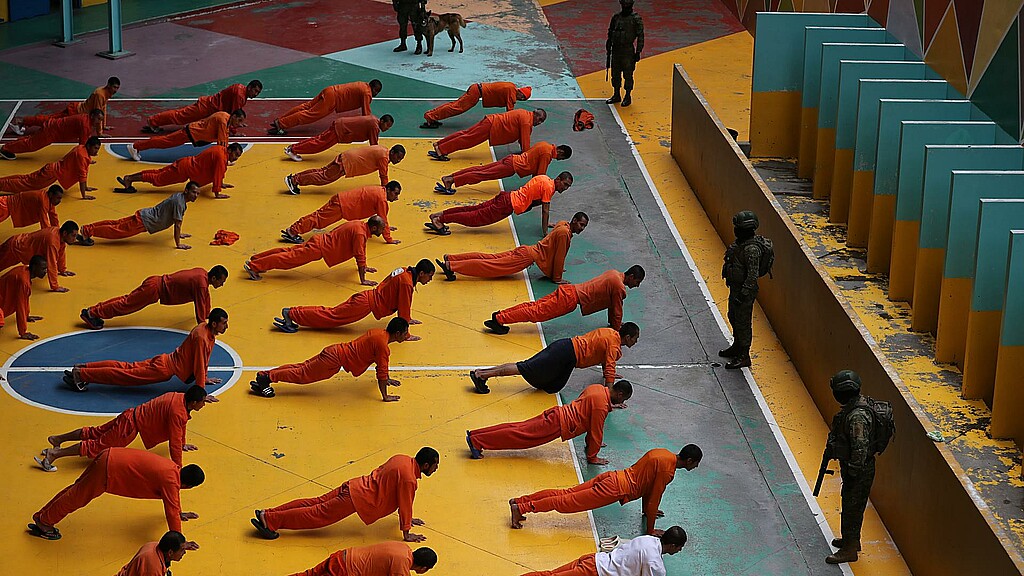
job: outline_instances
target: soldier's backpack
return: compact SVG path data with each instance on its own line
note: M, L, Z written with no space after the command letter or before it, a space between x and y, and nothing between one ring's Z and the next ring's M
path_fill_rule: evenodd
M862 396L872 416L873 424L872 428L873 432L871 442L871 448L872 454L881 454L885 450L896 433L896 427L891 403L887 401L876 400L867 396Z
M771 278L771 273L775 258L772 240L760 235L755 235L752 240L754 244L758 246L760 253L758 277L762 277L767 275Z

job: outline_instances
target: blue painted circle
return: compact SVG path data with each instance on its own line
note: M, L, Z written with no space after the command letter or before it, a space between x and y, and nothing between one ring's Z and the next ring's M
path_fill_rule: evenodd
M12 396L27 403L61 412L101 415L114 415L171 391L184 391L187 387L177 376L166 382L141 386L118 386L90 384L88 392L80 393L72 390L62 382L63 370L80 363L103 360L114 360L132 362L143 360L175 350L187 336L186 332L168 329L140 328L118 328L71 333L35 342L13 356L4 367L7 380L3 386ZM215 394L228 388L240 377L241 367L233 350L218 341L211 356L208 375L222 379L222 384L206 386L208 391Z
M186 144L172 148L164 149L153 149L141 151L140 154L143 163L168 164L182 158L197 155L214 144L201 147L195 147L190 144ZM107 147L110 153L124 160L133 161L127 150L127 144L109 144ZM252 144L241 144L244 150L250 148Z

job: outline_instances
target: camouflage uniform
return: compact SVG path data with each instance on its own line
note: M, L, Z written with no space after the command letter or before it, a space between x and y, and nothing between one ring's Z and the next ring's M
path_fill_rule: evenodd
M644 31L642 17L634 11L625 15L620 12L613 15L609 26L605 52L611 54L611 81L617 95L622 82L622 77L625 76L625 89L628 94L634 87L633 72L644 46Z
M393 7L397 14L397 19L399 27L399 37L401 42L401 46L405 46L407 35L407 24L411 23L418 48L421 48L422 36L424 32L422 19L425 15L426 11L426 0L392 0Z
M751 238L739 243L733 242L726 251L722 274L730 290L728 304L728 319L733 330L734 342L731 348L737 358L748 358L752 340L752 312L758 290L758 279L761 248Z
M827 444L832 456L840 461L840 474L842 479L841 502L841 534L844 545L852 544L859 550L862 523L875 473L875 457L871 445L873 422L869 407L863 397L859 395L849 402L834 416Z

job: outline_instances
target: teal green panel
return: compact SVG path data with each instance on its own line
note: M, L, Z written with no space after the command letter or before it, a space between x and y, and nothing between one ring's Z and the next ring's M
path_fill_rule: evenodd
M1008 265L1001 330L1001 346L1024 346L1024 231L1016 230L1011 233L1009 245Z
M995 143L994 133L1001 130L992 122L939 122L903 121L900 139L900 166L898 172L896 211L896 220L916 221L921 219L922 182L923 178L925 145L985 144L990 145ZM945 191L948 202L949 177L947 173ZM944 239L945 228L941 231Z
M817 108L820 98L822 44L827 43L896 43L884 29L876 28L839 28L807 27L805 31L803 72L802 79L802 108Z
M1024 229L1024 200L981 199L980 204L980 212L976 248L976 256L971 306L972 311L996 311L1002 309L1006 279L1009 247L1010 231L1016 229Z
M836 116L840 97L840 61L845 60L862 62L873 61L912 61L913 57L902 44L852 44L826 43L822 45L818 126L827 129L836 127ZM856 87L854 83L853 96L856 99Z
M1018 21L1015 19L1010 29L971 96L972 101L1010 134L1019 134L1019 125L1020 116L1019 101L1020 81L1018 35Z
M0 98L7 99L22 99L27 100L57 98L66 98L70 95L79 95L81 100L85 100L97 87L8 63L0 62L0 76L3 80L0 84Z
M1024 199L1024 171L1007 171L1003 172L981 171L953 171L950 193L949 216L944 277L949 278L972 278L975 264L975 251L978 229L980 202L981 198L1000 199Z
M757 24L758 32L755 37L753 63L752 88L754 92L797 91L801 90L804 41L804 28L808 26L867 27L877 27L873 20L865 14L770 13L765 12L757 14Z
M859 82L857 105L854 114L854 131L849 140L850 145L843 147L855 149L855 170L868 170L874 168L877 145L879 115L879 104L882 99L894 99L899 98L931 100L946 100L951 87L947 82L939 80L886 80L866 79ZM840 147L837 133L837 148Z
M911 81L943 83L942 81L924 80L928 66L922 63L902 62L866 62L844 61L840 65L842 71L839 86L839 100L836 115L836 149L855 149L860 110L861 92L861 82L867 80L894 81L893 88L883 92L882 96L892 98L901 97L902 85L910 86ZM865 108L877 124L877 100L875 100L873 114L871 104L865 100ZM906 98L922 98L914 94L907 93ZM932 92L933 95L926 98L939 98L938 92ZM945 88L939 88L943 93Z

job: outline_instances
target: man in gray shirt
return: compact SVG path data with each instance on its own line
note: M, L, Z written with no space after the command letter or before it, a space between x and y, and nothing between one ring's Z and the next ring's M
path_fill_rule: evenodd
M184 191L170 196L155 206L139 210L135 214L116 220L106 220L82 226L77 239L79 245L92 246L95 242L92 238L121 239L145 233L153 234L169 228L173 225L175 245L177 249L188 250L191 246L181 243L181 238L187 238L191 235L181 232L182 221L187 208L187 203L193 202L198 198L200 187L194 182L188 182Z

